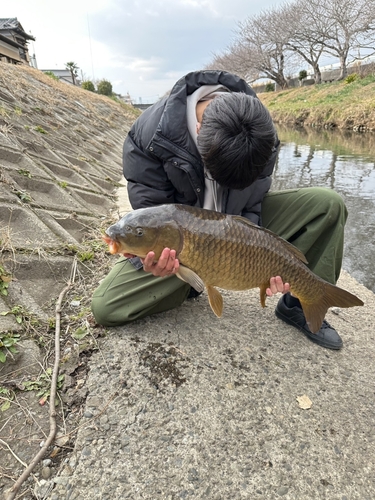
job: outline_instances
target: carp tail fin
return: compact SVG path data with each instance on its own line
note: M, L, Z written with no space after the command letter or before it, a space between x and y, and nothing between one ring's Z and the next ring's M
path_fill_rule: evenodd
M319 300L313 303L308 302L304 302L303 298L299 298L307 322L310 330L315 333L320 329L327 311L331 307L336 307L347 308L357 306L362 306L364 305L363 301L356 296L345 290L339 287L326 282L325 281L323 292Z

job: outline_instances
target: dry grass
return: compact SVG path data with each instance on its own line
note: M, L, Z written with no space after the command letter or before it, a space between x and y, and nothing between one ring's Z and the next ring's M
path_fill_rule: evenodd
M351 83L336 82L284 90L277 92L259 94L260 98L270 111L276 123L287 123L300 124L347 129L352 129L356 127L362 127L370 131L375 130L375 77L371 75L362 78L358 78Z
M16 66L0 62L0 82L2 79L2 86L7 89L11 95L17 95L27 94L26 90L30 85L30 80L35 81L34 90L32 95L35 100L35 104L40 110L42 114L47 114L55 107L61 106L61 102L64 102L64 107L74 110L76 106L83 106L88 113L92 113L91 119L98 115L102 121L106 116L109 122L114 119L123 119L134 120L141 112L129 105L115 101L106 96L101 95L82 89L82 88L57 81L40 71L27 66ZM18 110L19 114L23 110Z

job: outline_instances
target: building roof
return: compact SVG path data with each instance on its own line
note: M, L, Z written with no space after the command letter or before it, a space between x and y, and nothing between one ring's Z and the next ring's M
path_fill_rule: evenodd
M0 40L4 42L8 43L8 44L18 48L24 48L23 46L13 40L8 37L5 36L0 33Z
M22 26L18 20L17 18L0 18L0 31L10 30L14 31L20 35L21 35L26 39L35 41L35 37L25 32Z

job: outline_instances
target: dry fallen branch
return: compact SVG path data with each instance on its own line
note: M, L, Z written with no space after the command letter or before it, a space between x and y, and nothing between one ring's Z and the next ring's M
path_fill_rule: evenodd
M55 437L57 429L56 418L56 407L55 403L57 390L57 382L59 370L60 358L60 332L61 318L62 302L65 295L72 285L75 277L77 263L74 260L72 271L71 278L60 294L56 304L55 350L55 358L51 382L50 399L50 406L49 410L50 418L50 432L39 452L35 456L11 488L5 493L5 500L14 500L21 486L44 456Z

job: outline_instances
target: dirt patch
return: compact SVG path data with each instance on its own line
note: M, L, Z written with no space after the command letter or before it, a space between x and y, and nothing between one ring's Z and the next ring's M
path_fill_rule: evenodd
M139 349L139 343L142 342L139 338L133 338L134 342L138 344L138 353L140 364L150 370L147 377L153 387L162 392L164 384L171 384L179 388L186 380L181 370L184 363L189 361L182 351L172 344L168 346L166 346L158 342L149 342Z

